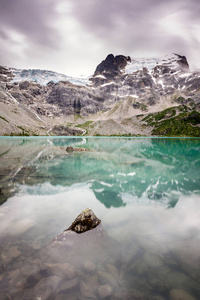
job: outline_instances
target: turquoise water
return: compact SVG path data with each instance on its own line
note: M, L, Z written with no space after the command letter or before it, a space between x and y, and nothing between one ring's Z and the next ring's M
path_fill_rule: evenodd
M183 294L189 299L200 299L200 139L196 138L0 138L0 185L1 189L0 200L0 249L1 253L0 272L0 299L104 299L147 299L151 300L176 299ZM94 231L91 236L83 234L77 241L72 239L64 252L59 247L53 255L51 240L69 227L77 215L89 206L101 220L103 235L99 239ZM66 153L66 146L81 147L91 151ZM63 265L73 273L71 274L61 271Z

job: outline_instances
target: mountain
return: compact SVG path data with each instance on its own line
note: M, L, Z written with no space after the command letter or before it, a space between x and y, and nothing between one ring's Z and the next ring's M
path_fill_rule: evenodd
M0 135L123 135L132 136L136 135L157 136L163 135L172 136L200 136L200 71L191 71L186 57L178 54L169 55L162 58L135 59L128 56L109 54L96 68L93 75L88 78L76 78L44 70L22 70L4 67L0 67Z

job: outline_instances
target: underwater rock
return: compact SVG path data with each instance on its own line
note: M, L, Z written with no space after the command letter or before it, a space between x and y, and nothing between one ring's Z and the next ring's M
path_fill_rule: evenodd
M171 271L166 274L166 280L168 284L172 288L176 287L177 289L181 289L183 288L192 294L197 295L199 294L200 286L192 277L180 272L176 271Z
M40 299L45 300L47 299L56 291L61 280L62 279L58 276L49 276L51 277L41 279L34 289L35 293L36 299Z
M96 299L96 295L99 285L99 283L97 274L93 274L92 276L87 276L83 279L80 282L80 290L82 297L91 298Z
M0 255L1 263L1 264L4 268L11 262L21 255L21 252L19 251L17 246L13 246L15 247L11 247L8 249L4 249L2 250Z
M88 273L95 271L96 267L95 268L95 264L90 261L86 261L83 265L84 268L86 272L90 272Z
M147 298L147 297L146 293L140 291L132 288L131 291L128 289L122 287L116 291L115 292L113 297L111 298L114 300L137 300L146 300ZM148 298L149 300L149 297Z
M17 243L18 247L19 247L19 251L23 252L23 255L26 257L32 256L34 254L35 250L28 242L24 241L21 241Z
M79 281L78 282L78 278L75 277L75 278L68 280L69 281L64 280L61 284L58 290L58 291L62 293L71 289L72 289L77 286L77 285Z
M35 273L39 272L40 268L40 266L36 264L34 264L31 262L32 263L27 263L22 266L20 270L22 275L27 277L28 276L30 275L30 269L31 271L31 272L35 274Z
M116 266L111 264L107 264L105 267L108 272L118 281L120 280L120 276L119 272L116 267Z
M80 282L80 287L81 295L84 297L89 298L96 299L95 293L91 288L91 287L86 284L82 279Z
M103 285L98 288L98 294L101 299L107 298L107 297L111 296L111 295L113 291L112 287L110 285L106 284Z
M165 300L166 298L165 299L160 295L155 295L157 296L154 295L152 296L150 296L148 300Z
M81 212L72 224L66 231L74 231L77 233L82 233L90 230L93 229L100 224L101 220L97 218L97 217L94 213L89 207Z
M117 280L113 277L113 275L104 271L99 271L97 272L99 279L99 281L103 284L109 283L112 287L116 287L118 284Z
M76 274L75 269L72 265L68 263L56 264L51 264L45 263L47 264L43 264L48 267L47 268L48 272L53 275L57 275L61 277L61 278L65 278L70 279L74 278Z
M183 290L181 289L172 289L170 293L170 300L194 300L196 299L189 294Z
M130 246L129 244L129 246L124 248L122 253L123 261L125 264L129 264L132 262L130 261L135 261L135 259L137 256L139 252L139 245L137 241L135 239Z
M163 275L159 276L159 271L157 272L148 272L147 278L149 283L150 287L158 293L165 295L169 293L170 288L165 279L161 276Z
M70 295L68 291L67 296L67 300L78 300L78 296L80 296L76 294L78 293L74 294L76 293L70 293ZM66 300L66 295L64 294L59 294L55 296L54 300Z
M20 270L18 269L14 270L13 270L6 272L6 280L8 283L9 281L12 287L17 287L18 282L21 277ZM1 278L0 281L1 283ZM4 275L5 277L5 274Z
M145 253L144 257L142 258L144 258L144 262L149 266L147 267L154 268L159 268L163 266L163 262L160 256L159 255L155 255L150 253Z
M135 265L131 266L131 269L134 269L135 266L136 271L139 276L146 274L147 274L148 270L148 267L145 261L139 260L141 261L138 261Z

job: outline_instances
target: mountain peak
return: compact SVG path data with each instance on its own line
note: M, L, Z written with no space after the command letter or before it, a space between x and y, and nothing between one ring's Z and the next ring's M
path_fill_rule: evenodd
M106 58L106 59L101 62L97 67L95 71L93 76L92 81L95 79L102 79L111 80L121 74L122 70L124 70L128 62L131 62L131 60L130 56L119 55L115 56L113 54L109 54Z
M174 53L178 58L177 62L182 66L186 68L189 68L189 65L186 57L184 56L182 56L178 54Z

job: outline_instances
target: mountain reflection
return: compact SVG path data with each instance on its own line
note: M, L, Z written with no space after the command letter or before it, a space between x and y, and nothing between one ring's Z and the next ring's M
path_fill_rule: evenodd
M174 207L179 199L180 195L186 195L190 193L199 193L200 189L200 176L199 172L200 162L200 150L199 139L172 139L140 138L136 139L114 138L33 138L2 138L0 146L0 160L1 168L0 170L1 202L5 201L11 195L18 192L21 186L27 186L32 187L32 193L37 185L48 182L53 186L61 186L69 188L79 183L87 184L94 194L97 199L108 208L124 206L129 202L145 198L149 201L158 202L169 207ZM92 151L66 153L65 148L70 145L76 147L83 147ZM35 193L40 193L39 189L35 189Z

